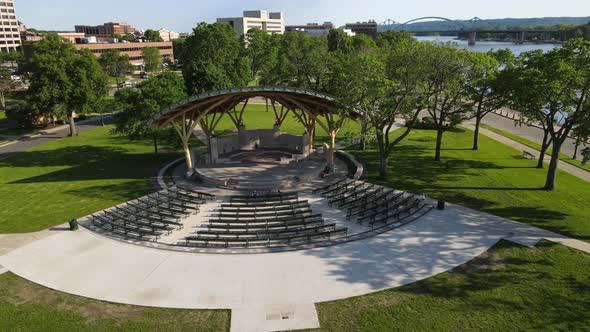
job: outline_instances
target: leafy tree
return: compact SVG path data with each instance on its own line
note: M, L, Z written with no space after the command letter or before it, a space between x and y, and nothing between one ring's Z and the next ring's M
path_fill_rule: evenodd
M70 134L73 136L77 135L77 130L74 118L74 113L79 114L85 113L91 111L93 107L99 101L100 97L107 94L107 76L102 70L96 58L90 50L82 49L74 58L67 68L67 75L71 81L69 89L65 91L64 100L63 104L67 107L67 114L70 125Z
M100 96L106 94L107 78L95 57L89 50L83 50L77 51L70 42L54 34L49 34L46 38L38 42L30 62L31 82L29 89L28 100L32 110L37 114L52 114L60 108L64 108L70 123L70 135L77 135L74 117L74 113L79 114L89 111Z
M186 39L182 59L182 70L189 93L197 93L246 85L251 77L250 68L243 44L230 25L219 23L209 24L201 23L193 30L193 34Z
M174 103L186 97L185 87L183 79L177 74L173 72L164 72L156 76L151 77L138 86L139 92L132 89L122 89L115 94L115 98L120 106L124 110L116 115L116 125L115 132L125 135L133 139L149 137L153 139L155 153L158 153L158 139L172 130L170 128L160 129L147 128L145 124L161 109Z
M144 38L146 41L153 42L162 42L164 41L159 32L151 29L147 29L144 33Z
M130 34L123 34L125 35L117 34L112 34L111 37L117 39L121 41L133 42L137 42L138 41L137 39L134 35Z
M328 46L328 51L331 52L339 51L346 52L350 51L351 46L350 43L350 36L346 32L341 29L334 29L334 28L329 31L327 38Z
M128 72L130 68L130 57L127 55L122 55L119 50L113 49L108 49L103 52L98 60L100 64L103 69L109 76L117 78L117 86L118 84L118 78Z
M479 134L481 122L489 113L500 109L508 104L510 99L510 95L506 90L507 81L503 75L503 70L511 66L514 60L514 56L510 50L506 49L505 50L491 51L487 53L470 53L469 58L468 78L466 87L469 99L473 102L475 125L475 129L473 143L473 150L478 150L479 146Z
M21 86L21 81L15 80L12 79L12 75L10 70L6 67L0 66L0 104L2 109L6 109L6 103L5 99L6 93L12 91Z
M327 91L331 88L326 82L330 74L331 62L337 60L333 57L328 56L327 38L323 37L311 37L303 32L291 32L284 35L281 39L275 66L263 76L261 80L263 84L274 85L282 85L299 87L311 89L317 91Z
M259 29L250 29L244 37L244 41L246 46L246 52L250 60L251 76L252 81L257 79L257 74L266 66L271 65L273 60L276 56L277 48L273 45L272 40L273 37L269 34Z
M351 48L357 51L367 51L373 49L377 47L377 45L374 39L364 34L357 34L350 39Z
M426 108L437 129L435 161L440 161L441 157L441 151L444 132L462 122L468 118L472 108L470 102L467 101L468 94L466 89L467 83L467 71L468 67L467 58L467 52L458 50L450 44L445 44L441 45L429 43L425 43L427 50L425 53L425 66L428 70L424 71L425 85L427 88L420 93L425 97Z
M379 47L391 47L403 41L407 41L406 42L415 40L413 36L409 32L405 31L388 30L378 34L376 42Z
M590 90L590 42L578 39L566 42L563 48L556 48L546 53L540 52L531 52L523 54L520 59L518 67L512 71L515 78L512 90L515 108L532 121L541 121L545 129L545 135L551 138L552 152L544 190L554 190L560 151L563 144L573 129L581 125L589 118L590 107L586 107Z
M145 70L148 72L155 72L160 70L162 62L162 57L159 51L156 47L146 47L142 49L142 54L144 61Z

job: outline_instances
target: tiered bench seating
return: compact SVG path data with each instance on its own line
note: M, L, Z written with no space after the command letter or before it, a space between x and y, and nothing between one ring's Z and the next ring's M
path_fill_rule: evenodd
M188 188L176 187L171 187L126 203L107 210L91 215L90 220L92 224L106 231L124 238L145 241L157 241L163 234L169 234L174 230L183 228L182 219L191 213L197 213L200 205L208 199L213 199L213 195L192 190Z
M347 179L341 179L313 191L325 197L330 205L346 209L348 220L355 218L358 223L367 223L372 229L378 226L385 226L389 224L399 223L399 221L421 210L425 205L422 198L416 195L395 190L381 186L370 184L362 181Z
M229 203L223 203L217 212L213 214L206 228L193 235L186 237L184 245L189 246L217 248L237 248L280 247L305 244L347 236L347 228L341 228L334 224L326 224L320 213L314 215L308 202L299 200L297 193L283 193L261 194L254 193L250 195L238 195L230 197Z

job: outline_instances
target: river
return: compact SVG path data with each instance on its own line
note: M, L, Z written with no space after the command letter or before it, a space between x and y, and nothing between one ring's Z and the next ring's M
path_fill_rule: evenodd
M488 41L477 41L475 46L469 46L467 40L460 40L455 37L439 36L417 36L415 38L421 41L451 42L457 43L460 48L467 49L477 52L487 52L493 49L495 50L509 48L516 56L524 52L539 49L541 49L546 52L556 47L560 47L560 44L537 44L531 43L521 44L517 44L510 42Z

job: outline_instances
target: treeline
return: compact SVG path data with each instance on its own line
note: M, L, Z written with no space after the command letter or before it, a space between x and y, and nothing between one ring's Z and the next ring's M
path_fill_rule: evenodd
M458 49L452 44L439 44L417 41L409 33L390 31L380 34L376 40L363 35L350 37L341 30L332 30L327 37L311 37L304 33L268 34L259 30L252 30L241 40L229 25L201 23L195 28L191 36L175 43L175 52L183 76L170 72L151 77L135 89L123 89L116 94L116 102L126 110L118 114L117 131L133 137L157 137L174 132L172 127L155 130L146 127L147 122L162 108L188 96L204 92L253 84L297 87L332 95L341 107L339 114L322 116L296 108L290 110L312 137L316 125L330 135L330 149L335 149L335 138L349 115L354 114L361 121L360 145L373 142L379 151L381 177L387 176L389 161L397 146L417 127L435 130L437 134L434 157L437 161L443 159L444 134L467 119L474 119L476 124L472 149L478 149L478 130L482 119L491 112L507 106L521 113L520 122L540 124L545 130L542 155L551 146L552 154L544 188L551 191L554 187L560 149L570 133L586 141L590 131L590 42L576 39L546 53L535 51L524 53L517 58L507 49L480 54ZM45 111L63 108L68 112L89 110L96 106L104 93L104 70L92 55L82 51L77 52L65 43L46 45L42 52L36 52L33 59L35 66L31 79L30 100L34 107ZM199 123L209 138L214 134L220 116L216 113L199 119ZM395 135L389 134L395 123L403 118L407 126ZM586 159L590 158L590 149L586 148L583 153ZM44 43L60 41L52 37ZM188 151L188 140L184 140L184 149ZM234 119L237 127L241 125L240 119ZM538 166L543 167L543 155Z

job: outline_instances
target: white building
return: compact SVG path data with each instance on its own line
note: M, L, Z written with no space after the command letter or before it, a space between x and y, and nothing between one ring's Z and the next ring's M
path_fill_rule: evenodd
M257 11L243 11L243 17L229 18L218 18L217 22L230 24L239 36L243 36L251 29L256 28L269 33L277 33L281 34L284 33L284 16L282 12L278 12L270 13L264 10Z
M161 37L164 41L169 41L180 38L180 34L176 32L163 28L162 27L159 31L159 33Z
M19 50L21 45L21 37L19 29L19 23L17 19L14 4L14 0L7 0L0 3L0 13L1 11L0 29L3 31L0 35L0 52L10 52Z
M324 22L323 24L313 23L309 23L305 25L289 25L285 27L285 32L304 32L310 36L324 36L328 35L330 30L335 28L334 24L330 22ZM351 31L352 30L339 28L344 31L347 35L352 36L356 35Z

